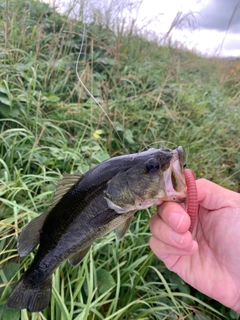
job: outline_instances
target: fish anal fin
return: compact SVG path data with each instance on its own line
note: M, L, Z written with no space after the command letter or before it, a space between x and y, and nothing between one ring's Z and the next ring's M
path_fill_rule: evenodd
M127 218L124 222L115 229L115 232L118 240L119 240L123 239L129 228L131 224L133 217L133 215L131 215L131 216Z
M49 211L47 211L30 221L23 229L18 239L18 245L17 243L18 253L20 257L22 257L28 255L39 243L40 232L42 228L44 222L47 216L48 212Z
M75 253L71 256L70 255L69 262L72 266L76 266L77 264L81 262L86 255L90 249L91 245Z
M62 179L58 181L55 193L53 199L50 209L52 209L61 199L71 188L71 187L79 181L80 181L83 175L83 174L77 172L73 174L64 173Z

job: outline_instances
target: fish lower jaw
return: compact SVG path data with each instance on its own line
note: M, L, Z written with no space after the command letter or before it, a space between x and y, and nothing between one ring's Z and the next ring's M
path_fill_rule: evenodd
M155 203L156 205L157 200L155 199L149 199L145 200L143 199L139 200L140 199L136 200L135 205L136 210L139 210L146 209L154 205Z
M166 201L183 202L186 200L187 196L187 188L183 183L181 186L180 191L177 191L175 190L173 185L171 179L170 179L166 181L165 190L165 195L161 197L159 197L159 202Z
M162 198L158 200L166 201L183 202L186 200L187 194L187 189L185 181L185 178L183 174L181 164L179 160L180 159L173 159L172 163L171 163L169 168L164 172L164 179L165 187L164 185L165 196L161 197Z
M185 202L187 197L186 198L186 193L185 191L181 192L177 192L175 191L173 192L167 192L166 196L163 198L159 199L159 203L156 203L157 205L160 204L164 201L171 201L180 203Z

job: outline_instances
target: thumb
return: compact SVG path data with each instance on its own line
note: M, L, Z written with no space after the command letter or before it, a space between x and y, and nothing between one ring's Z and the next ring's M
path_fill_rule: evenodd
M209 210L219 209L225 207L240 207L240 194L239 194L235 192L224 188L208 180L204 179L203 179L196 180L196 182L198 193L198 200L200 205L205 208Z

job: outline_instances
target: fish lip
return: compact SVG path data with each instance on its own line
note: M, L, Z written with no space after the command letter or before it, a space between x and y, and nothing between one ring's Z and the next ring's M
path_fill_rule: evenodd
M180 146L176 149L178 153L178 155L179 161L181 166L183 166L183 162L184 152L182 146Z
M183 170L183 161L184 155L183 148L180 146L174 150L172 150L172 157L170 161L170 165L168 169L164 172L165 190L166 194L166 199L163 200L165 201L169 201L182 202L186 201L187 194L187 190L184 173Z

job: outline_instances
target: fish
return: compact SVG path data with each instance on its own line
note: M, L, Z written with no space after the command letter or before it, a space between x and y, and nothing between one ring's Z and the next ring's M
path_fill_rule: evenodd
M119 156L111 158L95 166L84 174L77 173L73 174L64 174L63 179L59 181L52 203L48 211L31 220L23 229L18 239L17 246L19 257L26 256L38 246L35 256L30 266L23 274L8 298L6 304L9 309L27 309L31 312L39 312L47 307L50 300L52 288L52 274L60 266L63 261L68 260L74 266L81 262L94 242L115 229L117 239L122 240L129 228L135 212L166 201L184 202L186 198L186 184L183 172L183 150L181 146L173 150L169 149L151 149L138 153Z

